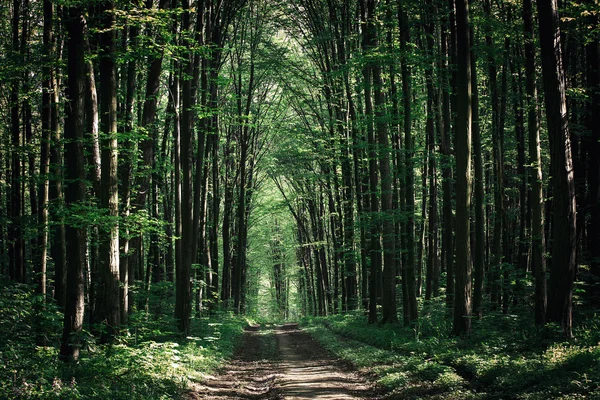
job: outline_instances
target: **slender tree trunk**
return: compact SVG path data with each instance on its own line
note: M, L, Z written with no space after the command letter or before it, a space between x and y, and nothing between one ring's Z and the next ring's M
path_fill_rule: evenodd
M59 101L58 94L58 82L57 73L54 68L51 75L53 91L51 95L51 124L50 129L52 133L50 152L50 160L51 174L49 198L50 207L50 219L53 224L50 232L52 237L50 252L52 258L54 262L54 298L58 306L62 308L66 303L66 288L67 268L66 261L67 257L66 248L66 230L64 222L64 208L63 177L63 161L62 156L63 152L63 148L59 123L58 108Z
M36 171L35 164L36 158L33 148L33 142L32 111L30 95L31 70L25 63L22 74L22 90L25 96L22 100L22 127L24 138L23 142L24 148L28 154L28 171L25 173L25 159L23 156L23 173L28 175L27 179L23 181L22 198L24 200L26 195L25 186L27 182L29 197L29 201L31 216L33 223L39 226L37 219L38 215L38 202L36 182ZM20 47L21 45L20 55L23 60L27 60L31 57L29 48L30 34L31 13L29 0L23 0L22 7L22 29ZM38 236L34 236L29 239L29 251L28 253L24 243L24 249L23 282L27 282L30 259L39 260ZM22 215L26 216L25 206L25 202L22 200ZM38 270L37 265L33 267L34 272ZM25 229L24 221L22 221L22 229ZM38 277L34 277L35 282Z
M11 220L11 227L9 237L10 244L9 251L9 277L19 282L24 282L25 274L25 252L21 213L22 205L22 195L20 186L21 176L21 136L19 94L20 80L15 77L11 84L10 102L11 106L11 169L10 200L9 216ZM19 27L21 8L21 0L13 0L12 41L15 58L19 57Z
M442 255L443 262L442 269L446 271L446 303L448 308L452 308L454 303L454 274L454 242L453 233L455 220L453 214L452 196L453 190L453 174L451 148L451 99L450 92L444 88L442 98L443 116L444 126L441 137L442 141L442 153L444 157L442 169L443 211L442 244ZM443 63L441 88L447 87L450 82L450 69L448 63L454 57L450 55L450 49L453 51L455 41L454 0L449 0L449 21L445 22L444 26L441 30L442 35L441 46L444 59ZM449 29L450 35L446 35Z
M218 151L218 142L216 134L218 131L218 117L214 117L212 122L213 124L213 138L211 142L212 174L212 183L211 222L209 237L209 242L211 262L211 272L212 276L209 291L211 302L210 309L215 309L218 303L219 283L218 278L219 254L218 239L219 219L220 203L221 199L219 187L219 174Z
M491 32L487 32L485 38L488 51L488 76L490 89L490 97L492 113L492 120L491 127L493 146L493 168L495 180L494 195L494 215L493 242L492 249L493 259L490 269L491 295L492 308L495 309L501 301L501 294L500 273L502 269L503 256L502 253L502 239L504 216L503 187L503 176L502 172L503 164L503 153L499 119L501 118L500 104L498 90L496 61L493 55L495 48ZM484 0L484 7L487 17L492 19L491 4L491 0Z
M134 280L134 272L131 251L131 242L129 238L129 228L127 222L120 230L125 234L121 235L120 245L122 253L119 261L121 289L121 308L120 312L121 320L121 324L126 324L130 306L134 302L129 290L130 281ZM133 138L124 138L120 149L121 161L119 165L120 181L120 194L122 218L126 221L129 219L131 210L131 187L133 171L133 165L137 157ZM134 128L134 99L137 86L136 71L136 64L135 60L129 60L127 67L125 106L123 111L125 122L125 134L132 135ZM135 46L138 34L138 27L133 26L129 28L129 35L128 40L129 46Z
M471 330L471 285L470 234L470 224L469 220L470 210L471 174L471 134L472 114L471 69L469 31L469 10L467 0L456 0L457 42L457 94L456 159L457 176L456 191L456 292L454 306L454 326L453 330L456 335L467 333Z
M151 190L152 168L154 157L154 149L155 143L154 138L158 129L155 123L156 115L159 99L160 80L162 71L163 53L159 53L148 58L150 63L148 70L145 91L140 123L140 129L144 133L144 137L139 145L139 149L141 153L142 162L136 182L139 189L131 207L134 213L145 209L147 197ZM127 262L135 265L134 259L143 259L142 250L142 236L136 235L130 241L130 247L132 259ZM159 10L164 10L168 5L167 0L160 0L158 6ZM137 36L138 31L134 31L134 41ZM146 4L150 8L152 5L152 1ZM162 40L159 36L158 41Z
M52 138L52 130L53 92L55 88L53 84L53 69L49 64L55 55L53 27L54 25L54 6L51 1L45 0L43 6L44 13L43 38L44 53L46 66L43 69L44 79L42 83L42 101L41 120L42 134L40 158L40 170L41 180L39 190L39 214L38 218L39 228L39 237L40 255L37 282L38 280L37 292L43 296L43 300L45 303L47 290L47 264L49 208L49 184L50 162L50 149Z
M405 292L404 315L404 325L408 325L416 320L418 316L418 312L416 300L415 275L414 208L414 151L412 133L412 110L411 104L412 100L411 73L408 63L407 45L410 41L410 32L407 17L403 10L401 10L400 23L401 49L403 56L401 67L403 86L405 155L405 182L406 200L404 214L406 221L406 232L404 244L406 252L406 259L407 263L403 263L402 275L403 285L403 291Z
M175 237L178 238L174 241L175 255L175 268L174 275L176 286L178 281L177 276L178 266L182 266L182 242L181 238L182 232L182 208L181 155L181 138L180 87L180 71L176 69L176 73L174 75L173 84L171 92L173 98L174 120L173 134L174 184L174 210L175 208L174 223Z
M181 127L181 159L182 181L181 212L182 219L181 246L181 261L176 268L176 294L175 317L178 321L178 327L181 332L188 333L190 326L192 293L191 292L191 269L194 257L193 230L193 221L189 216L193 215L193 178L192 174L193 156L192 136L193 132L193 114L192 83L189 78L193 73L193 56L189 52L184 56L182 76L188 78L182 80L181 98L182 104ZM182 0L183 10L182 35L189 35L191 27L190 16L190 0ZM187 40L183 40L184 46Z
M379 200L377 196L378 181L377 152L374 129L374 116L372 96L372 69L370 65L366 64L363 69L365 112L367 127L368 155L369 187L370 196L369 233L370 279L369 291L370 295L369 300L369 323L373 323L377 322L377 312L376 308L377 300L377 287L381 272L381 251L379 221L377 216L379 211ZM367 12L367 2L372 3L372 0L361 0L360 3L362 19L362 23L364 28L362 49L365 54L373 49L375 42L373 21L370 21L372 14ZM369 8L374 6L370 3Z
M552 177L553 191L552 247L551 252L552 260L548 292L549 294L547 316L549 321L559 323L567 337L572 336L572 303L573 287L576 270L576 215L575 192L569 128L567 119L565 78L562 63L558 8L556 0L538 0L537 4L540 35L542 69L545 95L546 113L551 160L550 173Z
M113 1L107 1L103 6L102 19L103 31L100 36L100 42L101 56L100 60L101 96L101 121L103 134L101 156L101 205L106 211L106 216L108 220L100 229L100 258L98 280L98 301L95 312L95 320L106 325L100 341L111 341L113 336L118 332L120 321L120 293L119 244L118 215L118 185L117 162L117 87L116 66L113 57L116 52L116 32L113 25L116 21Z
M231 283L232 273L231 250L231 218L233 206L233 186L230 182L231 178L233 160L231 152L231 132L228 132L226 142L223 148L225 169L223 181L224 193L223 227L222 230L223 254L222 284L221 285L221 300L224 308L228 309L232 306L229 304L231 297Z
M515 281L515 293L513 301L515 305L524 300L525 279L528 265L529 248L526 237L528 213L528 190L526 169L525 142L524 107L522 84L522 75L520 71L520 65L514 66L515 62L510 60L511 66L512 86L514 91L517 95L513 100L513 112L515 116L515 134L517 141L518 162L517 167L517 174L519 178L519 209L518 248L518 254Z
M485 236L485 224L484 211L485 201L482 144L479 115L479 105L477 73L475 52L472 50L470 55L472 100L472 144L474 153L475 191L475 230L474 267L474 278L473 311L476 316L481 320L483 314L484 268L486 239ZM471 44L474 48L474 34L471 28Z
M587 247L590 253L591 261L591 271L593 278L591 293L593 305L600 306L600 247L597 243L600 243L600 157L596 156L600 153L600 53L599 36L597 32L586 46L587 74L587 85L591 100L588 103L588 115L586 123L590 133L586 147L588 147L588 166L589 198L590 218L587 225ZM598 26L599 22L598 15L592 15L588 17L590 26ZM587 4L594 3L588 0Z
M66 97L69 101L66 104L65 131L65 158L67 183L65 193L66 206L71 207L84 203L86 199L85 173L85 161L83 148L85 81L85 66L84 53L80 50L84 48L84 26L83 11L77 7L69 7L66 12L66 26L68 38L67 47L67 76ZM71 224L66 226L67 248L67 281L63 331L60 352L60 358L66 361L72 360L76 361L79 357L80 342L78 335L82 330L84 311L84 270L86 250L86 228Z
M433 297L435 276L435 265L437 258L437 205L436 170L435 139L435 128L436 112L434 108L434 102L436 99L434 88L434 36L435 32L434 21L437 15L437 10L435 5L428 1L425 5L425 12L427 16L425 28L427 53L428 57L425 74L427 93L426 144L427 158L425 162L428 164L423 167L423 194L422 198L423 206L422 214L424 219L423 223L422 242L424 241L425 222L427 211L429 211L428 222L428 251L426 269L425 299L429 300ZM427 183L426 176L429 176L429 210L425 208L427 193L426 187Z

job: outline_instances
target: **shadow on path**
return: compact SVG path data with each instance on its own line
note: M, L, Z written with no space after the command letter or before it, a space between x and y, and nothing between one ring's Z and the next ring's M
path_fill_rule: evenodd
M291 324L277 328L273 331L264 331L254 330L246 332L243 337L243 341L237 349L234 357L217 376L207 376L203 382L192 384L191 391L185 394L185 399L262 399L266 400L277 399L333 399L337 400L358 399L373 399L377 398L373 387L355 372L345 370L338 361L330 355L308 334L298 329L297 325Z

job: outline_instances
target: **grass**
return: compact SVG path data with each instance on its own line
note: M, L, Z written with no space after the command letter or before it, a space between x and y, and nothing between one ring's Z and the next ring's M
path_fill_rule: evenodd
M364 316L352 315L317 318L307 321L307 328L326 348L371 376L395 398L410 399L600 399L600 343L598 334L600 321L591 318L589 325L576 328L576 340L565 341L556 327L536 328L526 316L515 315L491 314L480 321L474 321L473 334L459 338L450 336L443 303L431 304L428 314L422 315L419 326L407 328L397 325L368 325Z
M473 321L473 334L459 338L450 336L449 319L442 301L433 301L420 316L418 325L406 328L399 325L368 325L364 316L357 314L305 320L304 325L326 348L368 374L390 393L391 398L414 399L525 399L529 400L564 399L600 399L600 319L595 315L578 315L575 321L588 321L576 327L574 340L564 340L558 327L550 325L542 329L534 326L526 311L513 315L489 313L480 321ZM0 283L0 399L171 399L185 392L190 383L215 370L230 356L247 323L267 323L261 319L250 320L224 315L213 318L194 318L190 336L184 337L178 334L169 311L174 308L171 290L159 285L149 298L149 311L137 311L130 316L128 331L111 345L99 345L92 334L83 331L81 338L84 344L78 364L66 364L57 359L63 316L53 304L43 305L30 286ZM270 343L260 356L276 358L277 350L268 328L259 339Z
M174 321L164 314L158 317L142 312L135 313L130 317L129 334L121 336L111 345L98 345L92 335L86 332L82 333L83 347L78 364L65 364L57 358L62 322L62 314L51 304L43 308L29 286L21 285L0 285L0 399L171 399L186 391L189 383L201 379L202 375L213 371L232 354L236 342L242 333L246 320L225 315L217 319L194 319L190 336L184 337L176 332ZM45 342L44 346L36 346L36 338Z

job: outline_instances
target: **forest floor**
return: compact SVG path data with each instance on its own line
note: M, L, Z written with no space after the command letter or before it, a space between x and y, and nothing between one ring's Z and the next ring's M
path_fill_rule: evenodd
M374 386L361 376L347 364L335 358L305 331L298 329L297 325L285 325L271 329L265 329L246 332L231 361L216 375L206 376L203 382L192 384L192 390L185 394L187 399L333 399L339 400L354 399L377 399L377 391Z

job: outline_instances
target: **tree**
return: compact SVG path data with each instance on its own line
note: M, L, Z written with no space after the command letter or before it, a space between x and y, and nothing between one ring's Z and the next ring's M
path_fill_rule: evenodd
M68 37L67 44L67 76L66 97L68 101L66 105L65 126L64 132L67 143L65 147L66 184L65 191L65 205L73 212L83 205L86 199L85 174L85 161L83 147L83 137L85 118L84 112L85 64L84 54L81 50L84 46L84 25L83 10L78 6L71 6L66 11L66 25ZM71 360L75 361L79 358L80 342L79 335L83 327L84 305L84 271L86 248L86 230L84 225L72 215L66 224L67 264L66 296L63 332L61 342L60 357L64 360Z
M560 324L566 336L572 336L572 327L573 287L576 270L577 241L576 230L576 212L574 178L566 100L566 85L563 66L559 21L558 6L556 0L542 0L537 2L541 51L541 61L545 95L546 115L551 162L550 173L552 180L552 240L550 278L548 284L548 306L547 315L548 321Z
M535 55L532 5L530 0L524 0L523 7L524 32L525 36L526 96L528 127L528 140L529 162L531 166L531 190L532 194L531 207L532 222L531 241L531 267L535 282L535 322L539 325L544 325L546 321L546 306L547 302L546 287L546 275L545 244L543 210L544 201L542 183L542 171L541 154L535 73Z
M456 285L454 308L454 319L453 330L456 335L467 333L471 330L471 286L470 233L470 217L471 165L471 138L472 108L470 44L469 37L469 9L466 0L456 0L457 63L457 102L458 106L456 120L456 168L457 172L456 193Z
M117 87L116 66L113 58L116 50L116 40L114 2L108 1L103 4L101 16L103 28L100 39L101 57L100 61L101 95L102 154L101 159L101 205L106 211L107 220L101 228L100 264L97 306L95 312L96 321L105 324L106 331L102 336L102 340L108 341L118 330L121 321L120 314L121 307L120 294L119 242L118 219L119 212L117 162Z

